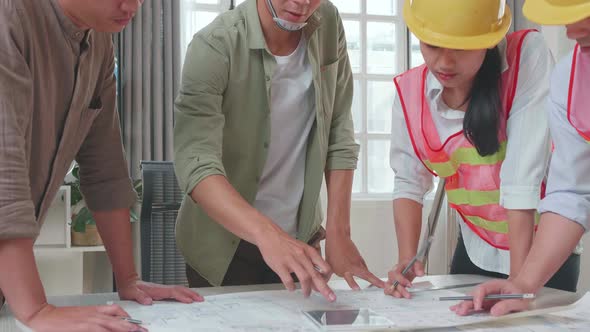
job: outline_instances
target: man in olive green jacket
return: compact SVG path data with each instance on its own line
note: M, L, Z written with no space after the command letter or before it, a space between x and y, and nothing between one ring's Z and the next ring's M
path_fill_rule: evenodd
M369 271L350 237L350 202L353 173L357 163L358 146L355 142L351 111L353 83L343 26L337 10L330 2L319 0L248 0L235 9L221 15L212 23L195 35L187 53L180 92L176 101L175 158L176 172L183 190L187 193L178 216L176 236L179 247L187 262L187 275L191 286L251 284L282 282L290 290L294 289L292 273L297 277L306 296L315 288L331 301L336 298L326 283L332 272L344 277L352 288L359 288L352 276L364 278L379 287L383 283ZM325 173L328 195L327 231L321 229L322 217L320 190ZM326 262L319 253L319 241L326 237Z

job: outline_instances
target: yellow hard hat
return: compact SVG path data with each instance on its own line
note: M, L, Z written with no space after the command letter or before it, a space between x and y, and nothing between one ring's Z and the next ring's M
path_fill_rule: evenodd
M431 45L444 48L469 50L490 48L496 46L506 35L511 25L512 15L509 7L505 5L505 0L405 0L403 15L409 30L420 40Z
M590 17L590 0L526 0L523 9L524 14L529 20L546 25L564 25L574 23Z

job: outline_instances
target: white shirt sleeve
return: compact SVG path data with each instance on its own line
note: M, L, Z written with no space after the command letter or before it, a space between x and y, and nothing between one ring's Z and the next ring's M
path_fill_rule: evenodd
M552 79L551 94L548 103L548 117L555 150L554 150L549 171L547 194L539 206L539 213L550 212L558 214L579 224L588 232L590 224L590 145L583 139L569 122L567 118L567 100L572 57L570 55L562 60L557 66Z
M396 91L392 112L392 128L390 158L390 165L395 174L393 199L407 198L422 204L425 194L433 188L433 175L427 170L418 157L415 152L410 138L401 103Z
M546 172L550 156L550 137L545 109L549 88L550 74L554 64L553 59L540 33L530 33L525 39L522 50L519 75L515 98L507 124L507 146L506 157L501 168L500 177L500 205L507 209L536 209L540 200L540 187Z

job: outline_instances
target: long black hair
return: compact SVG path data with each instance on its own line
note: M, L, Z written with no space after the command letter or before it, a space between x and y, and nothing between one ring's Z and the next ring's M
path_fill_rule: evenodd
M497 46L491 49L488 49L482 65L475 77L470 95L470 101L463 122L463 133L470 143L474 145L480 155L483 156L491 155L499 151L500 147L498 136L499 128L502 115L502 102L500 96L500 91L502 64L500 53Z

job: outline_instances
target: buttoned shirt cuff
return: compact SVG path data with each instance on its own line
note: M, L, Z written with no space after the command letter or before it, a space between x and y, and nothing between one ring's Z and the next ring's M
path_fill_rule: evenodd
M423 196L415 195L407 193L397 193L394 192L393 196L392 194L392 200L394 201L398 199L409 199L423 205L424 200Z
M358 160L356 157L352 157L347 158L337 157L331 157L327 159L326 165L326 169L329 170L354 170L357 168L357 164Z
M187 195L191 195L192 192L197 185L206 178L210 176L217 175L227 177L224 167L216 158L196 157L185 167L177 167L176 169L179 173L179 181L181 182L182 188Z
M352 170L357 168L358 158L360 146L353 141L349 144L334 144L329 146L326 161L326 170Z
M539 204L541 190L540 186L502 186L500 190L500 205L506 209L515 210L533 210L537 208Z
M590 202L582 196L575 193L565 192L555 192L545 197L539 206L538 211L540 213L551 212L562 216L581 225L587 233L590 223L589 224L590 210Z

